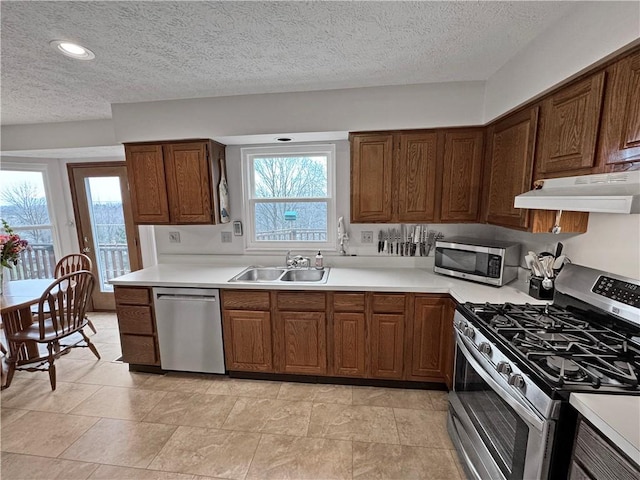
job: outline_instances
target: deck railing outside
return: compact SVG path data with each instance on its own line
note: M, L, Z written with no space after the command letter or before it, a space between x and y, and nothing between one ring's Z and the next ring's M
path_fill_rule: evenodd
M259 241L326 241L326 229L282 229L256 233L256 240Z
M56 260L52 244L30 244L30 248L22 252L17 265L10 269L10 279L14 280L48 278L53 278L56 264ZM130 272L128 257L128 250L126 244L98 245L98 252L99 259L106 281Z

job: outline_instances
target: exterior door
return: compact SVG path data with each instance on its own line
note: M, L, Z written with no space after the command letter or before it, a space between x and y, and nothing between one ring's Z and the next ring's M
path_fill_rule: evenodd
M76 224L80 249L92 259L97 282L92 298L94 310L115 310L114 287L108 283L111 279L141 268L138 233L134 225L130 199L127 186L127 173L125 162L69 164L68 169Z

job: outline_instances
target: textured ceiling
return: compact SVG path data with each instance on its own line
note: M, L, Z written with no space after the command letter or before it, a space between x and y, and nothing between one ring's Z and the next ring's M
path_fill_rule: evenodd
M75 2L1 1L1 119L2 125L111 118L110 104L154 100L453 81L485 80L543 30L579 4L573 2L160 2ZM49 41L59 39L78 42L96 52L96 60L83 62L64 57L49 46Z

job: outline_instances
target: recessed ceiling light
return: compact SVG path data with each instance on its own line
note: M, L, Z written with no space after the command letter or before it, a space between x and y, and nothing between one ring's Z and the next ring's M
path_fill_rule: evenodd
M61 53L67 56L75 59L84 60L91 60L95 58L95 54L90 50L80 45L70 42L62 40L55 40L49 43L51 46Z
M276 141L281 142L289 142L293 139L292 138L284 137L283 137L276 138Z

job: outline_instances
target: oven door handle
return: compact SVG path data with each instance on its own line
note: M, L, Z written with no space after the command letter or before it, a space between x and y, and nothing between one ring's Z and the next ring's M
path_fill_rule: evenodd
M486 371L475 358L471 352L457 334L456 337L456 342L466 359L480 377L489 384L489 385L509 406L513 408L518 415L529 425L539 431L543 431L544 425L544 420L532 409L524 405L516 399L510 392L505 389Z

